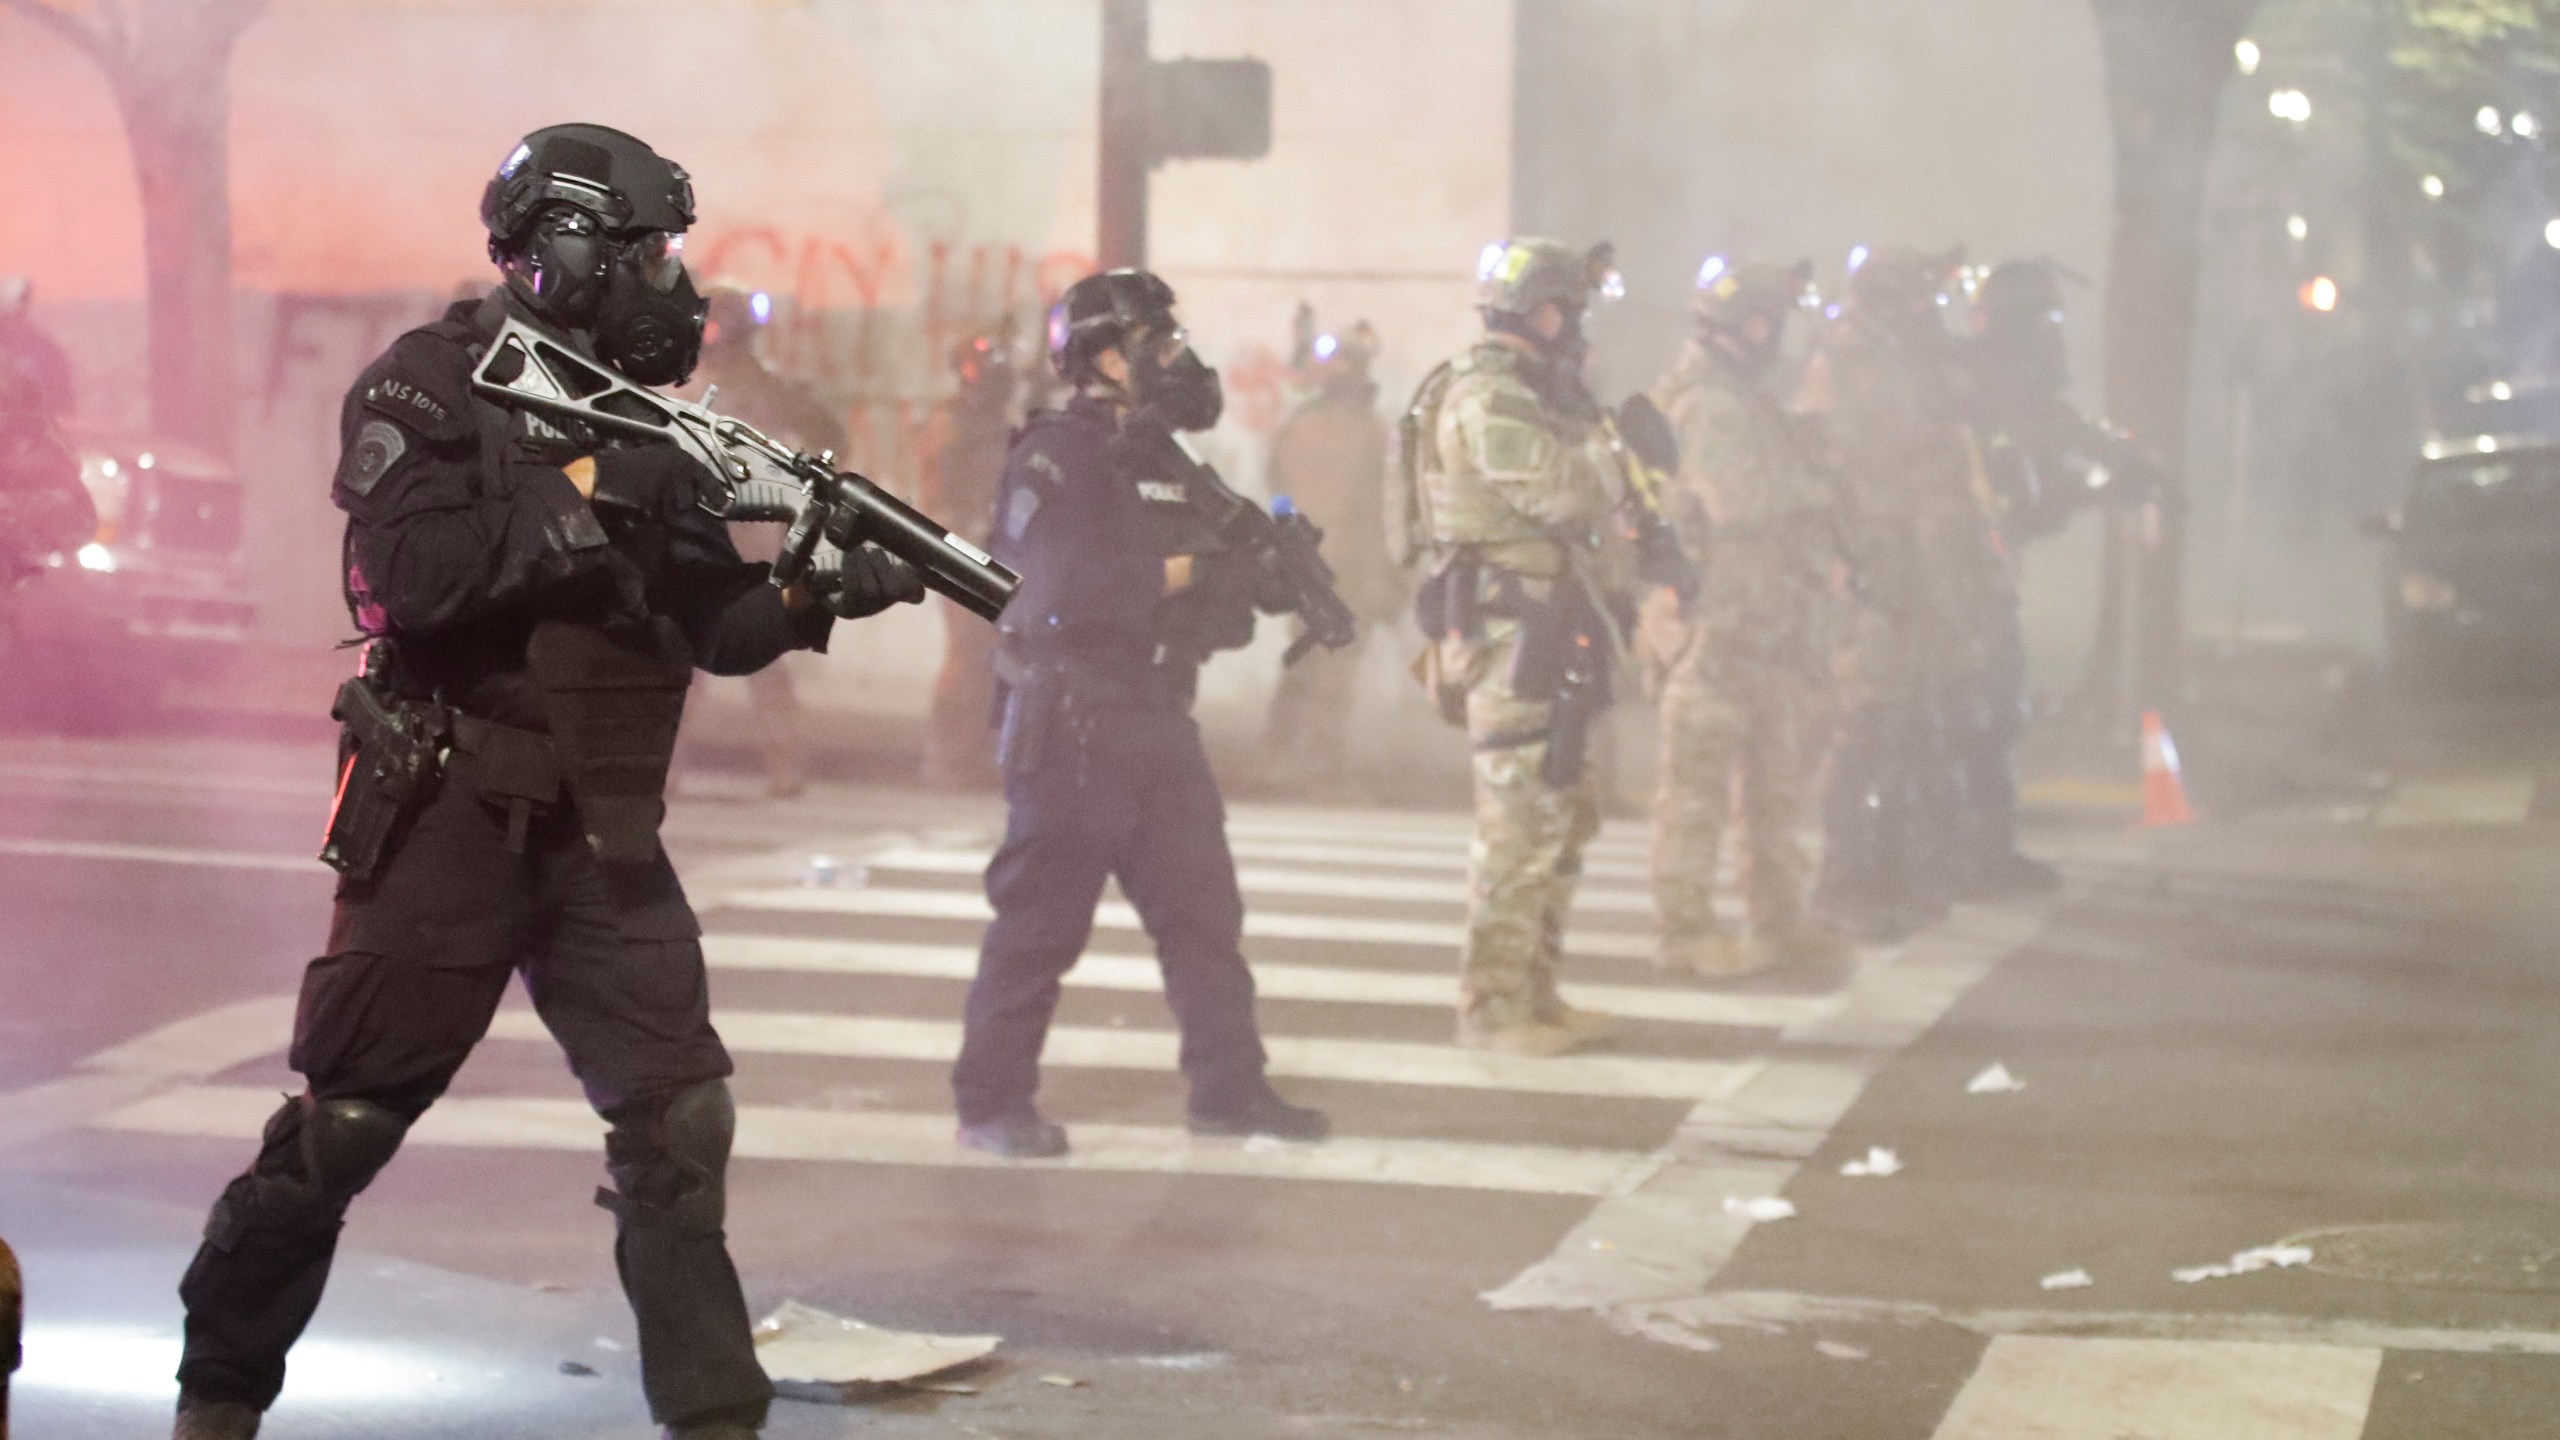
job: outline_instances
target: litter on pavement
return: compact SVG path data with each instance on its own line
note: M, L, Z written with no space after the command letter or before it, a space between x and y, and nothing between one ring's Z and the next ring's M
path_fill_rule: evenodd
M1839 1360L1864 1360L1869 1358L1869 1352L1863 1348L1835 1341L1824 1340L1816 1342L1816 1350L1826 1357Z
M1000 1336L948 1336L887 1330L794 1301L787 1301L755 1327L758 1360L779 1387L838 1387L899 1384L925 1379L982 1359L999 1348ZM794 1398L843 1398L802 1393Z
M2196 1283L2211 1279L2226 1278L2272 1268L2294 1268L2306 1265L2312 1260L2314 1253L2310 1246L2290 1245L2271 1245L2237 1252L2226 1263L2175 1269L2171 1278L2180 1283Z
M2058 1291L2091 1287L2095 1285L2094 1278L2084 1269L2076 1268L2047 1275L2039 1281L2040 1288L2047 1291Z
M1781 1197L1766 1197L1748 1198L1728 1195L1722 1205L1727 1214L1755 1221L1772 1221L1793 1218L1799 1212L1793 1203Z
M1891 1176L1904 1168L1895 1151L1885 1147L1870 1147L1863 1158L1850 1161L1841 1167L1840 1175L1855 1178L1879 1178Z
M1968 1094L1985 1094L2015 1093L2026 1089L2025 1084L2010 1072L2004 1063L1996 1062L1969 1080L1966 1088Z

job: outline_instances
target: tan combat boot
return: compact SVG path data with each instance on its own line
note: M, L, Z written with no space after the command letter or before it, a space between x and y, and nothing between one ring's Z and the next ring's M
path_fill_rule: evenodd
M1601 1012L1576 1008L1558 998L1551 998L1539 1006L1538 1023L1565 1029L1579 1046L1606 1040L1615 1032L1616 1018Z
M1801 918L1754 927L1744 941L1744 949L1758 952L1764 958L1758 969L1782 964L1818 967L1846 964L1856 957L1856 945L1844 932L1811 917Z
M1721 929L1700 937L1664 940L1656 957L1657 968L1669 974L1712 979L1732 979L1750 975L1769 968L1775 962L1770 956L1755 949L1731 932Z
M1505 1025L1471 1017L1462 1017L1459 1023L1457 1041L1461 1048L1532 1058L1556 1058L1572 1052L1581 1042L1572 1030L1563 1025L1530 1020Z

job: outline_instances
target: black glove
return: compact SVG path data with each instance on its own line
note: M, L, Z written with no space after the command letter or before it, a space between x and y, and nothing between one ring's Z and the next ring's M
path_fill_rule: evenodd
M904 561L867 543L811 566L806 582L830 612L841 619L858 619L875 615L896 604L919 604L927 593L921 574Z
M673 444L651 444L605 451L596 456L596 479L591 503L603 519L671 521L685 509L698 503L709 475L697 461Z

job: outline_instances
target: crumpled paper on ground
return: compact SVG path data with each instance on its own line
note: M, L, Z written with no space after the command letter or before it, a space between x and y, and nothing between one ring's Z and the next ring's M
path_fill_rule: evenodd
M1781 1197L1767 1197L1747 1198L1739 1196L1727 1196L1723 1202L1723 1210L1729 1215L1758 1222L1764 1222L1793 1218L1798 1213L1795 1204Z
M2024 1082L2015 1077L2003 1063L1996 1062L1969 1080L1966 1089L1967 1093L1976 1095L2020 1092L2026 1088Z
M1896 1174L1904 1167L1895 1151L1886 1147L1870 1147L1863 1158L1850 1161L1843 1165L1839 1173L1845 1177L1858 1178L1883 1178Z
M2049 1292L2093 1287L2095 1283L2094 1279L2084 1267L2048 1274L2039 1280L2039 1287Z
M894 1331L847 1318L795 1301L786 1301L754 1328L758 1359L779 1389L795 1398L837 1400L845 1388L902 1384L925 1379L983 1359L999 1348L1001 1336L951 1336Z
M2235 1253L2227 1263L2174 1269L2171 1278L2180 1283L2196 1283L2210 1279L2226 1278L2272 1268L2292 1268L2308 1265L2315 1255L2310 1246L2272 1244Z

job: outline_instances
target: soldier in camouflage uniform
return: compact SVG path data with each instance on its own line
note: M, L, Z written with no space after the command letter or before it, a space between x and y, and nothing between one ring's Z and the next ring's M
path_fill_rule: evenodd
M1801 408L1824 422L1857 516L1851 535L1857 602L1841 663L1841 722L1823 803L1825 855L1813 902L1818 912L1861 940L1901 939L1944 916L1955 882L1950 843L1960 804L1945 736L1950 711L1978 692L1987 616L2000 606L2007 569L1978 489L1979 473L1958 385L1954 347L1940 317L1940 298L1952 283L1962 257L1886 248L1868 256L1850 278L1844 316L1808 373Z
M1487 250L1479 279L1484 339L1425 379L1405 420L1406 491L1413 548L1430 563L1417 611L1429 644L1420 667L1446 720L1465 726L1472 740L1477 836L1472 850L1470 906L1461 969L1460 1043L1517 1055L1560 1055L1606 1030L1605 1018L1565 1006L1555 987L1563 930L1586 844L1598 827L1598 795L1580 751L1604 701L1611 643L1593 573L1595 532L1617 501L1618 476L1597 428L1603 414L1582 380L1582 317L1600 283L1598 258L1546 240L1516 240Z
M1265 485L1273 496L1286 496L1324 532L1324 556L1334 569L1337 592L1363 624L1360 637L1340 650L1316 648L1282 670L1269 710L1266 734L1269 782L1293 798L1342 794L1353 778L1350 738L1367 638L1394 625L1409 594L1381 535L1381 506L1393 436L1378 411L1371 369L1379 346L1376 332L1363 320L1346 334L1311 336L1304 362L1318 389L1291 413L1272 440Z
M992 535L996 491L1016 425L1022 417L1018 401L1024 386L1015 360L1016 326L1010 315L989 330L958 343L950 357L956 392L934 408L921 449L923 460L918 504L963 538L984 545ZM996 633L946 596L938 597L945 638L944 658L932 694L922 767L924 782L939 788L978 790L1000 789L992 711Z
M1644 648L1660 662L1660 778L1654 808L1653 865L1662 967L1717 978L1744 975L1787 961L1832 961L1846 953L1842 936L1804 914L1809 864L1797 834L1823 747L1831 657L1827 623L1843 525L1830 478L1818 470L1771 385L1787 322L1811 284L1812 267L1735 262L1718 255L1702 265L1695 304L1699 334L1655 394L1680 441L1680 466L1664 509L1700 580L1691 594L1658 593L1648 605ZM1727 815L1741 820L1739 872L1750 927L1740 937L1721 925L1711 899Z

